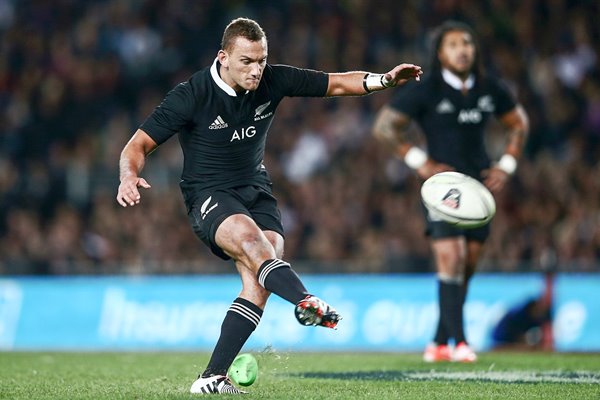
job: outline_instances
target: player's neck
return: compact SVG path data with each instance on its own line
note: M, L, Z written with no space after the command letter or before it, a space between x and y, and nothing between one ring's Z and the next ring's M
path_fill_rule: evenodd
M459 75L445 68L442 68L442 76L444 80L448 85L457 90L470 90L474 85L475 81L475 77L473 73L467 73L463 75Z
M218 58L215 58L214 62L210 68L210 73L214 81L224 92L233 97L237 97L237 93L232 86L222 79L221 74L223 72L221 69L222 65L218 62ZM242 90L241 94L248 92Z
M223 82L226 84L239 95L244 93L245 91L244 89L237 85L233 79L231 79L227 73L227 70L221 65L219 65L218 70L219 75Z

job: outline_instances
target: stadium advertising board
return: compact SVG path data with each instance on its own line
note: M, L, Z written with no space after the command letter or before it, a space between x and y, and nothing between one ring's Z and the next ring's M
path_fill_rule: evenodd
M62 349L83 350L210 350L214 346L224 314L239 291L239 278L234 276L170 277L28 278L0 278L0 350ZM336 307L343 317L338 330L302 327L296 322L290 304L273 296L257 330L246 347L256 351L269 346L282 351L311 350L406 351L421 351L433 335L437 313L435 278L428 275L395 275L383 276L363 275L305 276L306 285ZM554 331L556 348L561 351L600 351L600 303L596 300L600 288L600 275L558 275L555 282ZM544 279L537 275L491 275L479 274L474 279L466 306L467 336L477 350L488 350L491 345L491 330L510 307L543 292Z

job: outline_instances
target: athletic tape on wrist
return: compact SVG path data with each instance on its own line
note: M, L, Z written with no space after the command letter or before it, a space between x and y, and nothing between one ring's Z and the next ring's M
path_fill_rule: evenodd
M514 174L517 168L517 161L515 157L509 154L504 154L500 159L497 165L498 168L510 175Z
M371 93L372 91L381 90L392 86L390 81L386 78L384 74L377 74L367 73L363 78L363 87L367 93Z
M426 163L428 156L426 152L419 148L413 145L404 156L404 161L410 168L415 170L418 169Z

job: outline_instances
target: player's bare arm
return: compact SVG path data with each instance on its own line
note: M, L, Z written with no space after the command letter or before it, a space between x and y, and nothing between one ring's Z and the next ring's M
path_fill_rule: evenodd
M499 117L499 121L507 131L507 141L504 154L498 163L484 173L485 178L484 183L493 193L497 193L503 189L508 179L515 171L525 143L529 130L529 123L527 115L522 106L518 105L514 109Z
M356 96L363 95L388 88L402 85L412 79L419 80L422 74L421 67L413 64L401 64L384 74L375 74L359 71L340 73L330 73L328 87L326 97L339 96Z
M508 135L506 149L505 153L513 155L516 159L520 158L525 143L529 132L529 121L526 113L522 106L518 105L516 108L500 117L500 121L507 131Z
M152 152L157 146L156 142L143 130L138 129L126 145L121 153L119 165L120 171L120 183L117 196L117 201L122 207L133 206L140 203L141 197L138 187L147 188L151 187L144 178L138 176L144 166L146 156Z
M397 111L388 106L385 106L377 113L373 127L373 134L377 139L393 148L399 147L401 149L407 145L404 137L404 133L410 123L410 118L405 114ZM405 155L402 152L400 156Z
M375 137L389 147L395 150L395 154L406 162L409 167L413 168L422 179L426 179L435 174L440 172L454 170L449 165L436 162L427 156L425 152L412 144L405 139L405 132L411 122L410 117L403 113L397 111L388 106L384 106L377 114L373 128L373 133Z

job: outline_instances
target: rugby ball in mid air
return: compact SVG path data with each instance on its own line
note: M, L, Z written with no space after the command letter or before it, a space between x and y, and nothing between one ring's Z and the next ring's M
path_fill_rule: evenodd
M421 197L432 218L438 218L446 222L461 228L476 228L486 224L494 217L496 210L495 200L491 193L482 183L467 175L456 172L442 172L432 176L424 182L421 188Z

